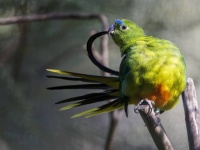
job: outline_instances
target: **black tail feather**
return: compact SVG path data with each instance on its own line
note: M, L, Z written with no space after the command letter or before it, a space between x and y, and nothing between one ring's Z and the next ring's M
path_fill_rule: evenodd
M65 99L55 103L55 104L59 104L69 102L81 100L85 99L94 98L102 95L102 93L90 93L92 94L87 94L80 96L74 97L67 99Z
M70 77L56 76L52 76L48 75L50 76L45 76L49 78L61 79L66 80L77 81L88 82L97 83L97 82L85 79L82 78Z
M59 104L69 102L82 100L91 99L96 99L104 96L108 96L108 94L110 94L117 91L118 90L108 90L110 91L106 91L98 93L93 93L87 94L80 96L74 97L67 99L65 99L55 103L55 104ZM114 96L109 96L112 97L116 97Z
M99 108L98 111L101 110L102 110L111 106L116 106L120 104L121 104L120 98L121 99L119 96L118 98L117 98L110 102L99 107L97 108Z
M110 100L116 98L116 97L105 95L97 98L92 98L80 101L81 102L77 102L78 105L74 107L76 107L81 106L94 103L99 102Z
M47 89L51 90L55 90L68 89L106 89L111 88L107 85L103 84L81 84L77 85L70 85L62 86L48 87Z

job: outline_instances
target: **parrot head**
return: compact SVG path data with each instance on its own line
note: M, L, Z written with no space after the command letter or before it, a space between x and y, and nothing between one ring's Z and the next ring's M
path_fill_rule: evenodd
M143 29L131 21L126 19L121 19L123 20L118 19L114 21L114 25L113 23L109 28L108 32L112 37L115 42L119 47L123 47L125 45L130 43L131 41L129 40L133 40L135 38L140 37L145 35Z

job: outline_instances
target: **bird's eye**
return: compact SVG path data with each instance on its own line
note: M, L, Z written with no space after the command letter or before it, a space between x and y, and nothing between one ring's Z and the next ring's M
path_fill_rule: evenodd
M122 28L123 30L127 29L127 26L123 25Z

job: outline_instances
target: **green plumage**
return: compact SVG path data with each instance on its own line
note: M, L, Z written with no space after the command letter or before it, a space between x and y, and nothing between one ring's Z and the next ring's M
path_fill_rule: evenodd
M177 102L179 96L183 91L186 85L185 67L185 63L182 55L180 51L177 46L169 41L145 35L141 27L130 21L125 19L120 20L118 18L113 25L109 29L109 33L112 37L115 42L120 48L121 54L123 58L119 70L119 77L97 77L93 76L60 71L61 70L47 70L56 73L82 78L80 79L83 80L100 83L100 87L107 89L105 93L101 93L100 99L95 100L95 97L91 98L87 97L87 98L74 104L68 105L61 110L68 109L79 106L105 100L113 99L113 101L100 107L92 109L82 113L75 115L75 117L84 116L88 116L88 117L103 113L112 111L120 108L125 107L126 113L129 104L137 104L140 100L144 99L148 99L154 101L156 109L162 110L163 111L171 109ZM111 91L110 93L107 91Z

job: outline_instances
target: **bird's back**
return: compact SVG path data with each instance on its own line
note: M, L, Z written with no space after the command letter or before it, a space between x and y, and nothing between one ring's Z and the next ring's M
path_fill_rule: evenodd
M155 101L156 107L162 110L167 110L172 108L177 101L179 96L184 89L186 84L185 69L185 65L184 60L180 51L174 44L166 40L156 38L152 37L145 36L138 38L134 39L129 45L125 45L124 49L124 57L121 63L120 70L120 79L121 95L130 97L130 103L136 104L142 99L146 98Z

